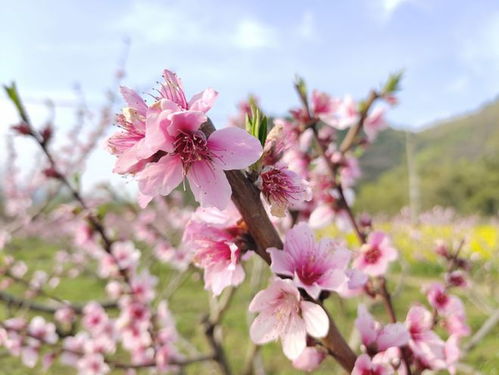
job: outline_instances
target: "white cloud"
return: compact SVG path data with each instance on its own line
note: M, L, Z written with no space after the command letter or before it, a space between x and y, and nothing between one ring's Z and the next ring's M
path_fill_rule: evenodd
M297 30L300 37L308 40L316 38L317 34L315 18L314 14L310 11L304 11L301 21L298 25Z
M245 49L251 49L277 46L277 38L276 31L272 28L255 20L245 19L237 24L235 33L233 39L235 46Z
M430 6L423 0L379 0L371 3L376 5L375 6L374 12L376 16L380 18L381 21L386 22L390 20L398 10L402 8L408 4L416 5L420 8L427 8Z
M153 44L160 44L166 42L179 40L186 41L195 41L204 37L200 30L202 26L201 21L196 17L192 17L194 13L188 13L187 9L171 4L168 5L152 1L133 1L129 10L116 22L116 28L141 38L146 42Z
M147 43L160 45L177 43L184 45L216 47L225 47L230 46L243 49L255 49L276 46L278 38L277 31L271 26L250 18L240 18L239 14L245 13L235 8L226 9L216 14L204 12L202 4L197 0L192 0L175 3L163 3L152 0L136 1L132 2L130 7L122 17L118 19L114 26L118 30L134 38L138 38Z
M410 0L382 0L382 5L383 9L387 15L392 15L396 10L399 7L403 4L408 2Z

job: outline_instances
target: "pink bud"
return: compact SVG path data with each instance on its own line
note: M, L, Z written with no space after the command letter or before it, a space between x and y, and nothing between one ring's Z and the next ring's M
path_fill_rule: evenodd
M28 124L24 123L20 123L20 124L10 127L20 135L32 135L32 131L30 126Z

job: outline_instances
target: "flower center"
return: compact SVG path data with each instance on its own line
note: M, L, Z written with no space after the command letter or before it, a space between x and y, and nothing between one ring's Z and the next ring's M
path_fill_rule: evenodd
M174 153L180 156L185 170L188 170L194 162L202 160L210 160L212 159L210 151L207 144L207 139L203 132L199 131L196 131L191 133L182 133L178 135L174 142Z
M446 305L448 301L448 297L445 293L439 292L438 292L435 300L436 300L437 305L441 306L445 306Z
M450 284L451 284L454 286L461 286L465 284L465 280L462 275L451 275L449 279Z
M195 256L196 260L202 265L207 266L214 265L220 263L226 263L231 261L233 255L230 246L226 242L218 241L205 241L203 247L199 250Z
M381 252L378 246L371 246L369 250L367 251L366 252L364 256L365 260L365 262L369 264L373 264L377 263L377 262L381 256Z
M319 279L322 273L318 266L313 259L309 259L300 267L296 271L299 278L303 283L307 285L311 285Z
M262 190L264 194L276 201L285 202L290 199L294 199L296 194L302 193L303 191L300 186L295 185L289 176L280 169L276 168L273 168L261 174L262 180Z

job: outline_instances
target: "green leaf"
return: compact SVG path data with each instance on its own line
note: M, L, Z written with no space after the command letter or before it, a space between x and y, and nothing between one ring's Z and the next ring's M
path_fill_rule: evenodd
M403 70L399 71L399 72L391 74L390 75L383 89L383 94L391 94L396 92L400 90L400 83L403 77Z
M295 81L294 85L297 91L301 98L307 98L307 88L305 80L301 77L297 75L295 77Z
M268 133L268 120L266 116L264 116L262 120L261 125L259 130L258 139L259 139L262 146L264 146Z
M261 111L258 107L254 101L251 104L251 114L246 116L246 128L247 132L259 140L262 145L263 146L267 137L267 133L268 129L267 124L267 117L263 115Z
M104 219L109 210L109 204L105 203L100 205L97 208L97 215L100 219Z
M81 180L81 174L78 172L77 172L73 174L72 178L76 187L76 189L78 189L80 188Z
M29 124L29 119L23 105L17 90L17 86L16 86L15 82L12 82L10 86L4 85L4 88L8 96L15 106L21 118L25 123Z

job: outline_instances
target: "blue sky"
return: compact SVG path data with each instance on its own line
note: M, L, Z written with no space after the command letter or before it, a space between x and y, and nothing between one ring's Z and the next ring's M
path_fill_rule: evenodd
M0 44L2 48L0 63L0 82L16 80L35 119L43 120L45 111L40 101L49 97L56 101L73 102L75 97L72 87L76 81L81 84L90 105L98 105L102 100L123 49L122 39L129 36L131 43L125 83L144 92L149 91L160 77L163 68L175 69L183 79L189 95L211 86L220 92L220 99L210 115L218 125L225 125L227 117L235 112L235 103L250 93L258 94L264 109L274 114L281 114L297 103L292 87L293 76L297 73L306 78L310 86L338 95L351 93L360 99L370 88L382 82L390 72L405 69L401 104L390 113L389 120L397 126L419 127L448 116L468 111L497 96L499 79L499 3L494 0L383 0L235 1L209 0L163 1L156 0L88 1L2 1ZM15 116L2 93L0 104L2 133ZM72 113L67 107L57 111L57 123L64 124L71 121ZM98 152L98 160L106 166L112 165L112 159Z

